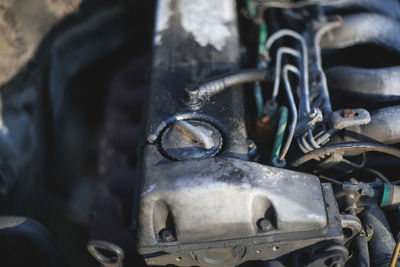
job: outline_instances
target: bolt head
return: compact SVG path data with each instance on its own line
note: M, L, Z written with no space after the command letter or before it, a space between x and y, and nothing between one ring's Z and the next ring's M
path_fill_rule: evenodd
M177 240L175 238L171 231L167 229L164 229L160 231L159 235L162 240L166 242L172 242Z
M269 231L271 231L273 229L273 225L271 224L270 220L263 218L261 219L257 222L257 224L258 228L262 231L264 232Z

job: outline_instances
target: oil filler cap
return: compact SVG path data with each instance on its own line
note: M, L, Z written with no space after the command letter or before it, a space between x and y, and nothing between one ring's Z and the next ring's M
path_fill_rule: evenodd
M161 140L161 146L163 151L170 157L176 160L184 160L210 157L214 156L221 150L222 144L222 137L218 129L209 123L198 120L178 120L168 127L163 134Z

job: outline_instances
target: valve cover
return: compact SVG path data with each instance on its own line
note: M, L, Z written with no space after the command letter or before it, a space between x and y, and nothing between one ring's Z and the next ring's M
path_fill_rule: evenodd
M134 214L140 214L133 220L133 227L136 232L138 250L149 265L210 266L234 266L246 261L274 259L290 252L322 241L339 239L343 236L340 221L340 217L330 185L320 183L316 176L268 166L249 161L251 148L247 135L243 93L240 87L223 92L197 106L186 105L183 99L185 86L205 80L210 77L237 69L239 65L239 45L237 29L236 4L233 0L192 2L181 0L159 1L156 19L152 83L146 120L145 145L141 154L141 176ZM211 34L204 29L219 31L218 38ZM203 27L194 29L190 26L195 24Z

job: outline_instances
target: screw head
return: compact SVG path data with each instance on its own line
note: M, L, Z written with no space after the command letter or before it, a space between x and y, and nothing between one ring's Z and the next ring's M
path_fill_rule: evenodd
M159 235L162 240L166 242L172 242L177 240L175 238L171 231L167 229L164 229L160 231Z
M273 229L273 225L271 224L270 220L263 218L259 220L258 219L257 225L259 229L260 230L264 232L271 231Z

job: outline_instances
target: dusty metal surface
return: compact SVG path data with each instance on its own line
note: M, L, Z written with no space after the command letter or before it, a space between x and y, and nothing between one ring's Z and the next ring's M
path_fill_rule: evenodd
M247 238L213 241L215 242L196 242L182 243L178 241L165 242L158 240L154 232L146 234L148 239L152 239L158 242L156 246L142 246L139 242L139 250L144 256L148 264L153 265L164 265L169 263L181 266L194 265L207 266L215 264L217 265L234 266L242 262L250 260L262 260L275 259L287 254L297 249L311 245L324 240L340 239L342 236L342 231L336 205L326 204L331 202L333 194L330 186L323 184L322 187L323 196L326 201L325 205L327 217L327 227L319 230L302 232L296 232L284 234L278 234L276 229L270 233L260 232L253 237ZM228 257L228 255L237 255L238 252L241 257ZM206 260L211 258L215 260L216 264ZM231 227L228 222L224 227ZM200 255L209 255L209 257L203 257ZM157 251L162 251L165 253L157 253ZM157 193L157 189L152 189ZM257 227L255 222L253 227ZM193 209L191 213L196 212ZM151 196L151 192L147 195ZM204 234L207 232L200 232Z
M210 77L237 69L239 61L239 48L236 15L233 11L235 7L234 1L222 1L218 4L210 4L207 9L202 4L191 12L189 17L184 17L182 8L192 5L187 2L175 0L171 1L160 1L157 11L155 31L152 89L150 94L146 126L146 138L148 143L155 144L165 127L176 120L193 119L208 121L215 127L220 128L225 140L224 154L236 157L247 158L246 132L244 118L243 94L241 90L233 90L220 95L209 101L198 110L193 111L182 103L184 89L188 84L197 83ZM220 24L224 31L229 28L230 34L224 37L230 39L223 42L221 40L207 39L207 42L216 41L212 44L199 42L194 35L183 26L190 19L194 21L190 23L202 23L203 27L215 27ZM215 6L226 5L229 4L228 14L221 14L219 19L208 20L208 14L213 11ZM224 44L223 50L218 46ZM201 32L196 34L206 34ZM220 105L216 103L225 103Z
M332 89L339 90L343 92L348 93L356 97L360 97L363 99L367 99L374 102L397 101L400 99L400 90L398 86L400 79L400 67L398 66L374 69L361 68L346 66L338 66L326 70L328 81Z
M396 0L241 1L227 0L159 0L157 8L147 13L132 2L144 4L150 1L131 1L85 0L81 6L79 0L7 0L0 3L0 32L4 37L0 42L0 128L0 212L25 215L40 220L54 234L63 251L59 253L55 244L42 228L25 217L0 217L0 252L20 266L32 257L39 257L37 263L58 262L52 266L63 264L63 252L74 266L97 266L96 258L103 265L143 266L148 265L206 266L348 266L387 265L395 241L394 234L400 230L399 209L387 204L397 200L398 159L375 156L378 151L400 158L399 99L398 85L400 5ZM276 110L285 110L290 105L291 115L276 117ZM156 15L154 35L148 24L154 11ZM149 52L152 42L154 55L138 59L137 55ZM282 159L279 169L268 166L276 163L278 158ZM285 170L284 159L295 162ZM275 132L282 135L271 144ZM332 184L319 183L324 179ZM87 244L94 258L87 252Z
M181 243L199 242L256 236L262 234L257 227L257 221L264 217L273 222L274 228L267 234L275 234L316 230L326 227L327 221L320 185L317 178L306 174L298 173L239 160L211 158L202 160L168 163L155 166L146 166L148 170L144 177L145 181L141 202L140 229L139 236L142 241L138 244L144 247L157 245L158 241L155 237L162 229L167 228L167 218L161 218L171 213L174 222L173 226L177 241Z
M400 140L400 127L399 129L400 121L400 106L393 106L376 110L371 113L371 120L369 124L350 127L344 131L342 138L337 137L335 141L341 140L345 142L358 141L373 142L377 142L387 144L397 144Z
M70 14L76 12L82 0L68 0L64 1L56 0L40 0L34 1L26 0L5 0L0 2L0 32L2 37L0 40L0 85L4 84L8 81L15 75L22 70L25 65L33 56L39 44L44 37L61 19Z
M146 142L141 155L140 177L134 210L140 216L132 222L136 232L139 251L149 265L174 264L182 266L193 265L233 266L245 261L261 259L274 259L297 248L304 247L323 240L339 238L342 234L335 207L327 211L326 204L331 193L329 188L322 189L316 177L286 170L273 168L247 161L249 157L243 95L239 87L225 91L219 89L231 83L221 80L216 88L217 94L208 94L208 89L200 105L194 107L183 102L185 88L203 82L210 77L235 70L239 63L236 15L229 15L235 6L234 1L223 1L217 4L206 1L196 7L183 0L159 1L156 16L152 81L148 104L145 137ZM204 155L205 159L188 160L191 156L177 157L197 147L213 147L199 125L192 123L198 120L209 124L219 131L223 140L221 151L216 155ZM230 35L221 34L217 39L203 30L191 28L192 23L202 23L204 29L213 28L216 32L230 30ZM256 71L252 77L266 76L264 71ZM225 5L230 5L221 12L214 12ZM191 123L182 125L179 121ZM179 162L170 161L178 158Z
M378 14L370 13L362 13L343 17L343 23L341 27L332 31L331 33L324 36L321 41L321 48L343 48L362 43L373 42L394 51L400 51L399 47L400 41L399 33L400 29L399 23L395 20Z

